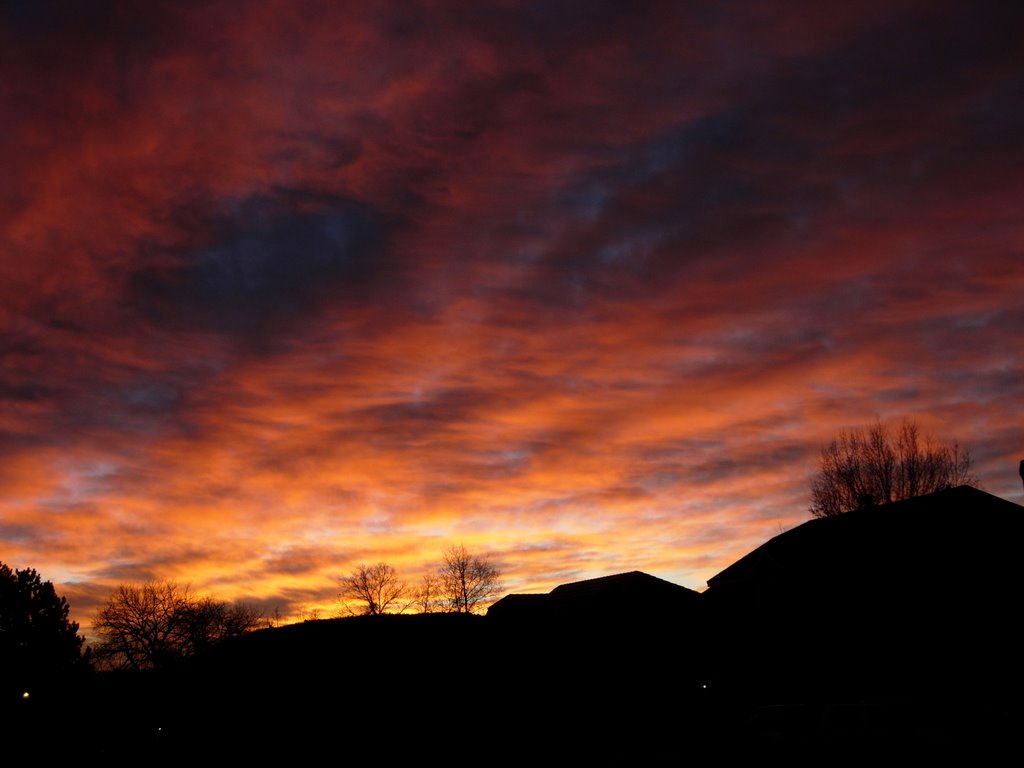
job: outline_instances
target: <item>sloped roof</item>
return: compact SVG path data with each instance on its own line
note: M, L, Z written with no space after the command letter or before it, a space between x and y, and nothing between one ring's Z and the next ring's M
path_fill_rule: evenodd
M1020 557L1021 538L1024 534L1024 507L966 485L947 490L831 517L810 520L771 539L708 580L709 593L727 586L743 583L797 580L825 572L870 573L874 580L903 577L914 572L935 575L937 567L961 573L966 569L973 578L983 578L986 573L1003 570Z
M666 606L694 602L700 598L700 593L639 571L633 571L563 584L544 594L511 594L494 603L488 611L488 616L567 615L592 614L624 610L649 610Z
M1021 551L1024 540L1024 507L971 487L962 487L804 523L771 539L712 578L702 603L714 633L710 647L716 673L732 685L772 691L771 696L861 696L894 692L923 696L977 694L983 690L1021 690L1024 674L1016 625L1024 586Z
M505 612L528 610L540 604L546 604L549 597L549 593L513 593L505 596L496 601L488 608L487 615L492 616L499 615Z
M695 591L640 571L632 571L612 575L573 582L560 585L551 591L550 596L557 600L580 600L600 597L605 598L624 597L642 593L661 597L686 599L700 596Z

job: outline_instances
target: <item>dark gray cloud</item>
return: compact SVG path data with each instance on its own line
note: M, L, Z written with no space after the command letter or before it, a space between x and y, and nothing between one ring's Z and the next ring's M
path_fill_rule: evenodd
M38 546L50 538L36 524L14 523L5 523L0 520L0 541L8 546L18 546L31 547Z
M379 222L370 208L343 201L309 211L295 208L285 199L257 198L242 201L209 223L211 241L175 258L169 266L139 268L132 276L127 301L158 325L169 329L196 328L244 338L285 331L329 298L333 303L358 305L375 296L380 283L387 281Z
M963 174L981 174L992 145L1013 145L1024 120L1024 101L1010 95L1024 92L1024 77L1007 66L1009 57L1020 58L1006 33L1011 14L982 4L977 8L899 17L885 25L870 25L838 46L771 60L770 67L753 55L738 62L746 86L727 95L721 108L681 124L661 136L647 137L624 151L608 148L609 162L574 179L563 191L556 211L575 215L543 257L547 291L530 291L534 301L552 308L563 306L573 311L593 299L630 298L655 290L684 288L688 278L721 275L729 280L769 276L776 265L763 254L782 248L797 249L824 237L840 215L854 222L867 210L891 227L920 200L957 192Z
M352 411L351 416L357 423L364 420L383 435L393 434L394 429L407 430L414 434L418 432L438 430L466 421L503 399L500 393L464 387L425 392L419 397L413 397L390 403Z

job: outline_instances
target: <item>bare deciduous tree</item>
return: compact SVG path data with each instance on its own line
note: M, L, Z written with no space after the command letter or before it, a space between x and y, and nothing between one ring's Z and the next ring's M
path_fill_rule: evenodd
M395 568L382 562L375 565L359 565L348 575L340 579L341 592L339 596L345 609L352 615L377 615L386 613L391 609L399 608L401 613L405 606L400 604L401 599L407 594L408 590L406 583L398 579Z
M93 626L102 640L95 650L97 660L107 667L125 669L146 669L162 667L196 653L226 638L240 635L257 628L264 623L262 613L254 607L217 601L211 598L196 598L191 595L187 586L180 586L171 580L137 585L120 585L97 615Z
M418 609L420 613L433 613L438 607L440 596L440 581L437 575L429 573L423 576L421 583L414 597L413 603Z
M463 545L449 547L444 553L437 577L440 590L440 600L447 610L453 612L472 613L484 603L497 595L501 590L500 570L489 558L470 554Z
M303 607L299 612L299 619L303 622L313 622L321 620L322 609L318 607Z
M243 603L230 603L205 597L193 602L188 610L189 643L191 652L195 653L209 647L226 638L239 636L268 624L263 612L254 606Z
M152 582L141 585L120 585L97 615L94 625L102 640L96 649L97 660L107 666L126 669L145 669L163 666L181 657L187 641L187 609L190 603L187 587L181 587L173 582Z
M937 443L931 436L922 436L918 425L910 420L904 420L893 435L885 425L877 421L867 428L844 431L821 450L818 471L811 483L812 501L810 510L815 517L831 516L853 510L931 493L938 490L976 482L970 470L972 462L969 451L955 442L949 445Z

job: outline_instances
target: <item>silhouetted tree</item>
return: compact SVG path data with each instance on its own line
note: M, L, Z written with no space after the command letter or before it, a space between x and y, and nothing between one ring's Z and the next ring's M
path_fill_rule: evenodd
M487 558L470 554L463 545L449 547L444 553L437 577L440 591L439 598L446 609L452 612L472 613L483 603L496 596L502 589L499 568Z
M424 575L414 598L413 603L418 609L420 613L432 613L437 609L439 604L441 587L439 577L435 574L429 573Z
M300 621L305 622L310 622L319 621L321 618L321 608L313 606L314 607L304 607L300 609L298 613Z
M90 655L82 650L84 638L78 634L79 624L69 620L69 607L65 597L57 595L51 582L43 580L33 568L14 570L0 562L0 686L5 697L14 691L19 695L37 684L57 681L76 671L88 668Z
M251 606L227 603L208 598L194 598L189 593L189 588L180 586L171 580L137 585L120 585L97 615L93 626L102 639L95 650L98 661L111 668L139 670L164 667L205 649L226 638L240 635L257 628L264 623L262 613Z
M885 425L877 421L867 428L844 431L821 450L818 471L811 483L812 501L810 510L815 517L831 516L853 510L913 497L960 485L977 483L970 471L972 462L969 451L955 442L949 445L936 443L931 436L921 436L919 426L911 420L903 420L894 436Z
M188 609L188 645L190 653L197 653L227 638L239 636L269 624L262 611L254 606L244 603L231 603L214 599L210 597L204 597L191 603Z
M377 615L385 613L390 609L399 607L401 598L407 594L408 588L405 582L399 580L394 567L382 562L375 565L360 564L349 575L339 579L341 590L339 597L343 604L343 608L353 615ZM353 601L357 607L352 606Z
M141 585L120 585L97 615L94 626L102 641L95 649L98 660L109 667L127 669L146 669L164 666L187 655L189 644L189 612L190 600L187 587L181 587L173 582L152 582Z

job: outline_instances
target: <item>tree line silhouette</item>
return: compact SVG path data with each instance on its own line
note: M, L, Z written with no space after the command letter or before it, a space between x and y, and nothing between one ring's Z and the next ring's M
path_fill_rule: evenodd
M108 669L143 670L165 667L195 655L230 637L236 637L267 624L259 608L243 603L230 603L209 597L197 597L191 594L188 586L181 586L171 580L137 585L120 585L99 612L93 625L102 640L95 648L96 661Z
M43 681L49 681L94 666L102 670L144 671L169 668L201 653L224 641L276 623L257 606L244 602L231 602L194 594L189 586L168 580L118 585L94 617L93 628L99 641L87 648L78 623L70 620L68 601L33 569L14 570L0 562L0 670L6 699L16 698ZM387 563L361 564L340 580L339 615L374 615L412 610L421 613L444 612L474 613L501 592L500 570L489 556L473 554L460 544L444 550L440 564L415 589L398 577L394 568Z
M415 588L399 578L394 568L385 562L357 565L350 574L339 579L341 589L339 597L345 611L351 615L378 615L390 612L403 612L413 606L421 613L444 612L473 613L502 590L500 568L487 556L471 554L462 544L445 549L440 564L434 572L425 574L419 586Z

